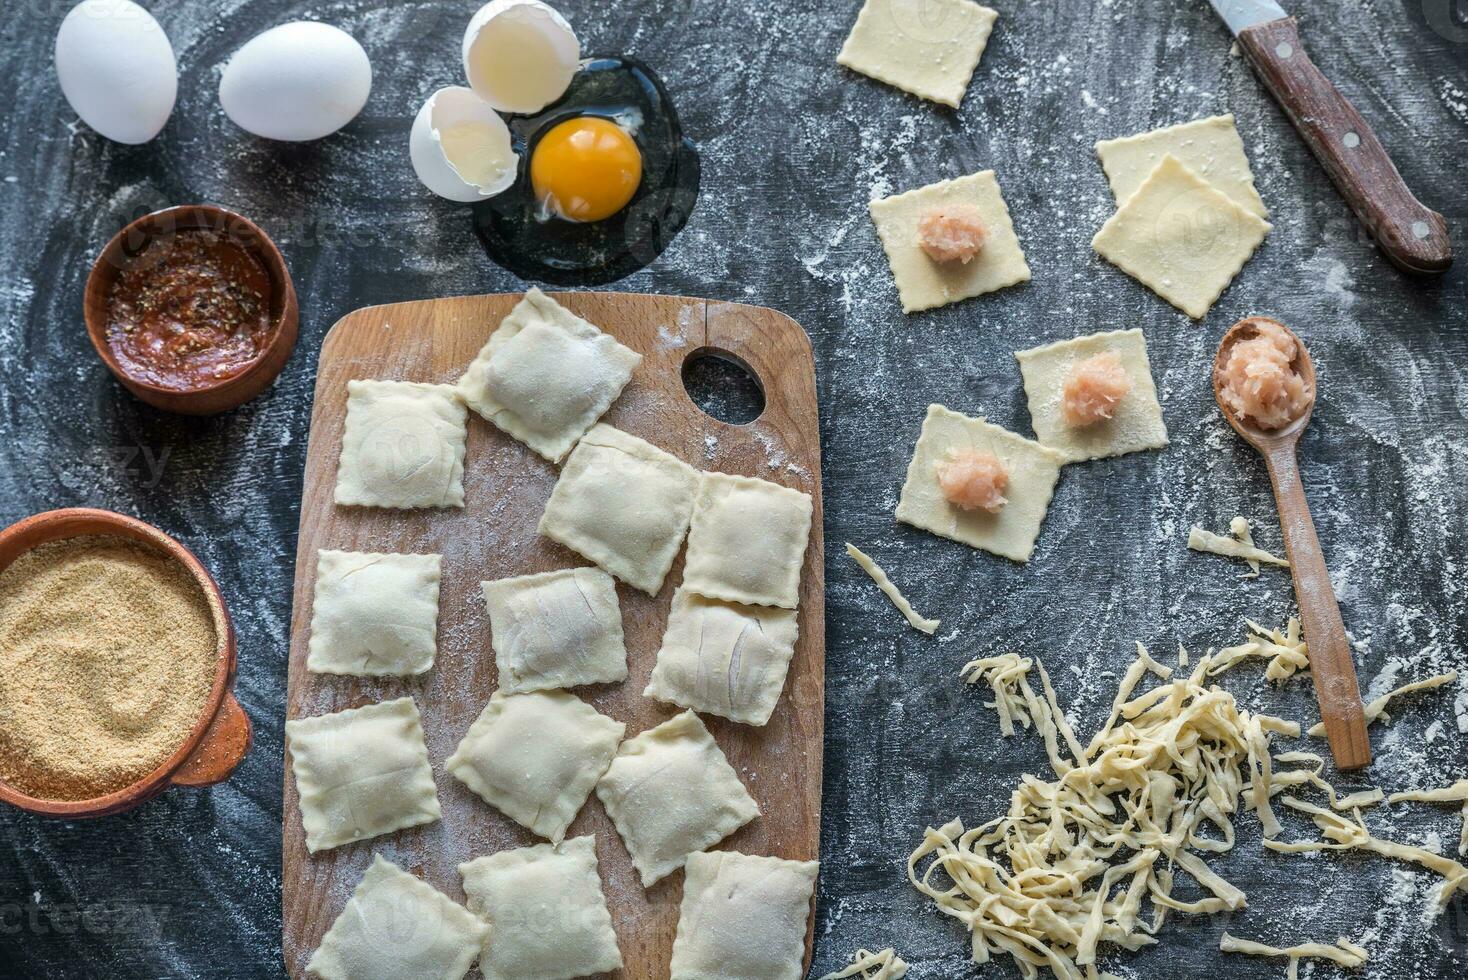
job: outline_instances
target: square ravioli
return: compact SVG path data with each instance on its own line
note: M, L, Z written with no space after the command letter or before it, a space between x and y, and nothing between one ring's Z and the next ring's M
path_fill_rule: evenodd
M460 507L464 506L463 477L467 410L455 386L376 380L348 381L348 399L335 495L337 505L404 509L417 508Z
M568 458L539 523L539 532L589 559L614 576L651 595L657 595L688 528L699 480L699 472L653 444L601 423L585 435Z
M287 721L285 726L308 850L312 853L441 819L441 813L418 710L411 696L323 715Z
M971 0L866 0L837 58L839 64L908 93L955 108L959 106L988 41L998 13Z
M575 444L619 396L643 358L589 322L573 314L537 288L531 288L497 328L459 382L459 390L470 407L487 420L552 462L560 462Z
M469 909L489 923L490 937L479 963L486 980L568 980L622 969L623 962L600 881L594 836L572 838L557 846L542 844L496 853L459 865Z
M670 980L799 980L803 975L807 926L819 866L817 861L796 861L732 852L710 852L690 855L671 962Z
M1065 459L1059 453L978 418L971 418L936 404L930 406L910 464L895 515L900 521L1019 562L1028 562ZM972 450L997 456L1008 473L1007 502L997 515L981 509L965 510L947 501L940 486L937 469L951 451Z
M499 691L511 693L618 682L627 677L627 661L620 609L612 577L595 568L576 568L483 582L482 587L491 624L491 638L499 673Z
M307 964L306 972L326 980L461 980L471 967L490 931L480 919L422 880L376 854L372 863Z
M810 494L761 479L713 472L703 473L690 525L683 587L707 597L751 604L796 608L799 600L800 575L810 534L813 506Z
M798 635L798 616L794 610L741 604L704 597L682 587L674 595L664 637L644 696L758 727L767 723L781 694Z
M1095 251L1192 318L1203 318L1273 227L1205 181L1168 153L1131 197L1107 221L1091 242Z
M1164 155L1170 154L1214 187L1260 218L1268 218L1268 210L1257 192L1253 175L1232 113L1171 126L1132 136L1100 141L1095 147L1118 206L1124 204L1154 170Z
M684 865L687 856L717 843L759 815L759 808L700 719L689 710L624 742L595 789L623 841L646 888Z
M1150 367L1145 340L1139 328L1098 333L1017 352L1033 426L1039 443L1060 452L1069 461L1093 459L1164 447L1169 441ZM1098 355L1113 355L1130 385L1111 410L1111 416L1080 427L1068 423L1062 409L1064 389L1074 367Z
M417 675L432 668L435 658L441 564L440 555L363 553L323 550L319 551L307 664L311 672L364 676Z
M560 841L614 756L626 726L602 714L575 696L562 691L511 694L496 692L448 760L444 767L490 804L531 831L554 842Z
M993 170L940 182L870 202L869 209L889 263L905 314L938 307L1028 281L1030 272ZM928 212L956 205L975 208L988 232L981 251L968 262L938 262L930 258L919 243L918 226Z

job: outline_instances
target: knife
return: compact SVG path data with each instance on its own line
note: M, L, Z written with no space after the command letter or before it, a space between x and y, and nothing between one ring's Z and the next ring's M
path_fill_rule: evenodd
M1406 272L1423 275L1442 275L1452 264L1452 246L1443 216L1423 205L1407 187L1384 147L1361 115L1309 59L1298 36L1297 22L1272 0L1208 0L1237 39L1242 51L1382 252L1394 265Z

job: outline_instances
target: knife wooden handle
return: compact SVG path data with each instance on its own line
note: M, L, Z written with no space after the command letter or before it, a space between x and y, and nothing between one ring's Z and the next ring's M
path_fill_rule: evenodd
M1443 274L1452 264L1452 246L1443 216L1421 204L1407 187L1384 147L1356 109L1310 61L1299 39L1296 19L1288 17L1246 28L1237 35L1241 49L1383 253L1402 271L1425 275Z

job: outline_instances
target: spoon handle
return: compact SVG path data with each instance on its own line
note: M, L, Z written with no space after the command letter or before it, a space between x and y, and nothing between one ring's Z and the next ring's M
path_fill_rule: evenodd
M1329 744L1337 769L1344 770L1363 768L1371 763L1371 748L1351 650L1299 474L1294 441L1267 450L1265 456L1273 487L1309 656L1309 663Z

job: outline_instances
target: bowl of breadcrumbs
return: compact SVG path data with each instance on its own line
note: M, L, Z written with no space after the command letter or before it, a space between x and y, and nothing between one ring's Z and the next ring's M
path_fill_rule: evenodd
M95 509L65 509L35 515L0 532L0 800L34 813L71 818L103 816L130 809L173 786L208 786L226 779L249 749L251 724L231 692L237 660L234 632L221 595L211 575L186 548L155 527L123 515Z

